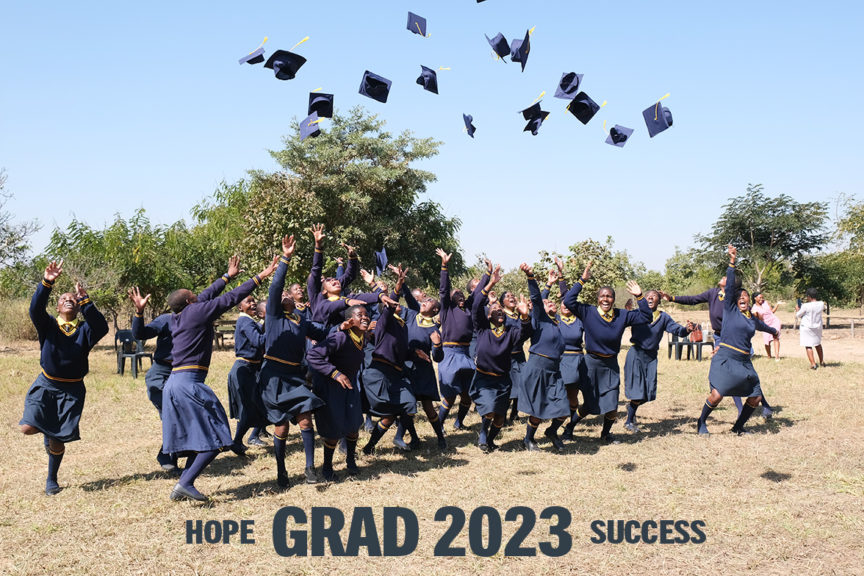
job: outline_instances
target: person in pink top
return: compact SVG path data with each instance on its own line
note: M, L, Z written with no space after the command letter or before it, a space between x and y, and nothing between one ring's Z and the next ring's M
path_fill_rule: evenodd
M757 292L754 296L754 304L751 309L752 313L756 315L763 323L777 330L777 335L773 336L768 333L763 333L764 344L768 358L772 358L771 347L773 341L774 355L775 360L779 361L780 353L780 335L781 323L775 313L782 302L778 301L773 307L767 302L761 292Z

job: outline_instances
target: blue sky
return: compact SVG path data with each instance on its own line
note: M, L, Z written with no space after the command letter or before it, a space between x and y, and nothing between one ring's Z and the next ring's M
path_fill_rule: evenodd
M406 130L444 142L439 155L421 165L438 174L427 195L463 221L461 244L468 259L482 251L508 266L535 259L539 249L562 250L581 239L613 237L617 247L658 270L676 247L690 245L693 235L708 230L728 198L743 194L748 183L763 183L768 194L786 193L801 201L829 200L841 193L862 196L864 146L858 132L864 121L861 105L862 7L855 2L560 2L493 0L321 2L7 3L3 11L0 107L0 164L8 173L7 189L16 195L7 207L20 219L38 219L44 227L33 242L41 250L52 227L64 225L74 216L96 226L143 206L154 221L167 224L183 217L222 180L236 181L250 169L277 169L269 154L305 115L309 91L319 87L334 94L337 110L360 104L385 119L391 132ZM239 66L237 60L267 37L267 54L310 38L295 50L309 60L293 81L280 81L261 66ZM566 101L551 97L562 72L584 73L582 88L595 100L609 102L586 127L565 111ZM502 32L510 40L536 25L526 71L514 63L496 62L483 36ZM640 112L668 92L674 127L650 140ZM393 80L389 102L382 105L357 93L365 69ZM520 112L545 90L542 108L552 112L536 137L524 132ZM603 122L636 128L632 139L621 149L604 144ZM421 65L452 68L439 73L439 96L415 84ZM428 18L429 39L405 30L408 10ZM477 131L473 141L463 131L462 113L473 114Z

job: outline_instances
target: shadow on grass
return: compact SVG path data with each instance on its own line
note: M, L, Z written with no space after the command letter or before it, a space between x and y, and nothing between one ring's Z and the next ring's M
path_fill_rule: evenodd
M92 492L105 490L120 487L138 481L145 481L174 479L178 478L180 474L173 474L159 470L155 470L150 472L133 474L128 475L117 478L106 478L92 481L81 484L80 488L86 492Z
M760 475L760 477L773 482L778 483L791 479L792 475L787 473L777 472L771 469L767 469L764 473Z

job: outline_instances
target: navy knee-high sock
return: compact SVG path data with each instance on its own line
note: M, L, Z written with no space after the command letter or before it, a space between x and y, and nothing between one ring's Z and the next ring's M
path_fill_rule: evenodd
M763 407L769 410L773 410L763 393L763 395L761 398L761 403Z
M482 445L488 443L488 436L490 428L492 422L492 418L488 417L483 417L481 423L481 427L479 435L478 444Z
M190 489L194 489L194 483L197 478L210 463L215 459L219 452L218 450L211 450L197 453L191 464L187 463L186 467L181 475L179 482L184 488Z
M632 424L636 418L636 412L639 408L639 404L633 403L635 402L630 402L627 406L627 424Z
M491 446L494 445L494 441L497 436L501 430L501 428L492 423L490 426L487 438L487 444Z
M417 435L415 424L414 416L404 415L399 418L399 423L403 426L404 430L408 432L412 442L420 441Z
M611 417L605 416L603 426L601 434L601 438L607 437L616 419L616 417Z
M325 440L324 443L322 472L326 478L333 475L333 458L337 442L333 442L332 444Z
M698 420L699 424L704 426L707 421L707 418L710 414L716 407L716 405L712 405L706 400L703 406L701 415Z
M436 413L434 416L434 420L430 419L430 423L435 433L438 438L443 438L444 436L443 427L440 420Z
M511 411L509 417L510 420L514 420L518 415L518 401L515 397L512 400L512 406Z
M307 429L301 429L301 436L305 454L307 468L314 467L314 452L315 444L314 431L311 427Z
M400 416L397 420L397 427L395 433L395 438L403 439L406 431L405 427L403 424L403 417Z
M733 400L738 411L739 416L740 416L742 409L743 404L742 401L741 397L733 397Z
M245 418L238 421L237 426L234 437L233 441L235 444L242 445L245 434L249 429L248 425Z
M65 452L65 446L59 451L52 451L49 444L48 451L49 449L48 458L48 474L46 484L46 489L58 487L57 480L57 474Z
M464 423L464 418L468 415L471 405L470 400L467 404L463 401L460 401L457 418L460 423Z
M534 441L535 434L539 423L536 425L532 425L530 418L526 426L526 434L525 439L532 442Z
M451 407L448 403L446 399L442 399L441 403L438 410L438 420L443 424L449 414Z
M356 468L356 456L357 438L346 438L347 451L346 454L346 466L350 469Z
M755 409L755 407L745 403L738 418L733 427L733 430L742 431L744 425L750 417Z
M564 424L565 418L556 418L551 421L550 425L545 432L545 434L550 435L556 435L559 428Z
M277 475L282 476L288 475L285 468L285 461L286 441L287 437L282 437L275 433L274 430L273 438L274 455L276 459L277 467Z
M364 453L371 454L378 442L389 429L389 426L385 426L380 419L378 423L375 427L371 434L368 442L364 448Z

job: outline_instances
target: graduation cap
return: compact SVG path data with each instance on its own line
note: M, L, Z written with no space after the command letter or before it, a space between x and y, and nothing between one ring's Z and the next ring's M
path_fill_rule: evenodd
M305 140L308 137L316 137L320 135L320 129L318 125L320 120L318 114L313 112L300 122L300 137L301 141Z
M307 62L305 58L297 54L283 50L276 50L270 57L265 64L265 68L273 69L277 79L284 80L289 80L294 78L298 70Z
M427 23L426 19L409 11L408 16L407 29L413 33L426 37Z
M573 99L580 87L583 76L582 74L577 74L574 72L569 72L562 75L554 97L569 100Z
M376 275L381 276L387 268L388 260L385 247L382 247L382 250L379 252L375 252L376 271Z
M505 37L499 32L495 37L491 39L487 36L485 36L490 45L499 58L503 59L510 55L510 47Z
M651 138L672 126L673 122L671 111L660 104L660 100L665 98L670 94L667 94L653 105L642 112L649 134Z
M522 131L531 131L532 135L536 135L542 123L548 116L549 112L541 110L539 101L530 107L522 111L521 112L525 120L528 120L528 123Z
M629 139L634 130L617 124L610 129L609 134L605 142L608 144L618 147L623 147Z
M264 61L264 47L259 47L259 48L243 57L244 58L239 59L239 64L243 64L246 63L252 65L260 63Z
M366 96L382 103L386 103L392 83L390 80L366 70L363 77L359 91L360 94Z
M308 114L312 114L314 111L320 118L332 118L333 114L333 102L334 98L333 94L329 94L316 92L310 92L309 97Z
M467 132L470 137L474 138L474 134L477 128L473 126L473 115L467 115L463 113L463 119Z
M422 70L420 75L417 79L416 83L423 86L425 90L438 94L437 75L436 71L430 68L421 65Z
M568 106L569 112L575 116L578 120L586 125L601 107L584 92L579 92Z
M523 40L513 40L511 44L510 51L511 61L520 63L522 71L524 71L530 49L530 30L528 30Z

